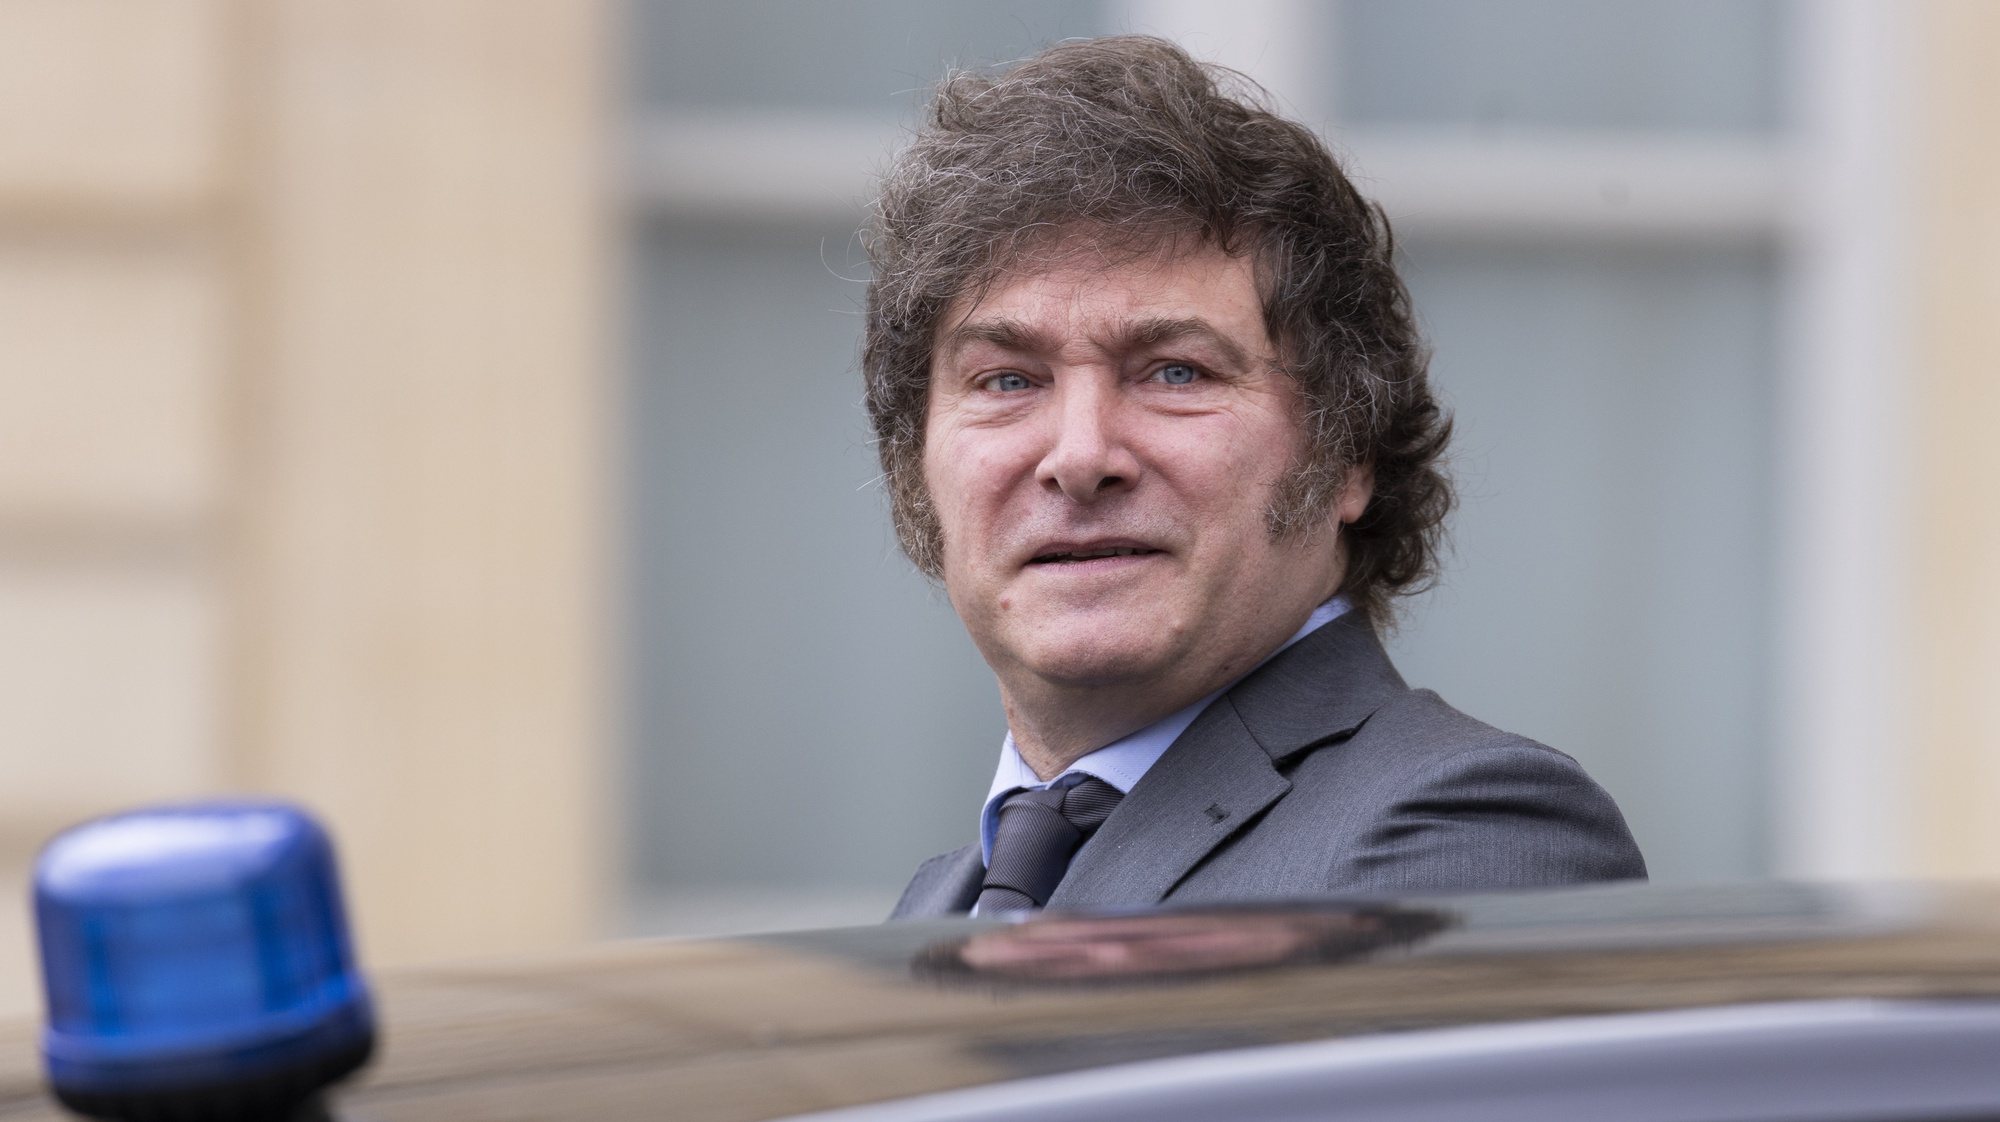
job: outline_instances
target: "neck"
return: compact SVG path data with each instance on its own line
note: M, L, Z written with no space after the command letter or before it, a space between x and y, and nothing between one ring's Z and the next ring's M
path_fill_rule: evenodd
M1044 781L1053 779L1082 757L1135 732L1191 704L1212 690L1203 690L1182 698L1178 692L1168 696L1152 690L1142 691L1108 687L1032 692L1036 696L1026 697L1002 684L1002 700L1014 746L1024 762ZM1068 693L1060 698L1050 693Z
M1003 706L1016 752L1042 781L1053 779L1082 757L1165 718L1241 679L1275 653L1305 620L1287 623L1279 639L1229 657L1194 665L1182 664L1178 673L1107 682L1081 683L1057 681L1036 675L1017 665L997 674Z

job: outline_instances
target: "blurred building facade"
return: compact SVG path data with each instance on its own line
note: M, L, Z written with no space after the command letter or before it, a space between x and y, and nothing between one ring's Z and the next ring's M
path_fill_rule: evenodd
M1441 587L1412 605L1392 643L1407 676L1473 713L1577 754L1622 802L1661 879L2000 874L2000 587L2000 460L1985 432L2000 419L2000 139L1990 134L2000 11L1977 0L1657 3L1586 0L1258 0L1220 15L1192 0L953 2L305 0L0 0L0 654L1 868L20 884L36 841L67 820L145 800L230 791L288 794L326 813L343 844L367 956L378 962L511 952L609 934L874 919L918 858L968 838L1003 728L990 681L942 599L894 553L859 401L855 359L868 186L944 65L1007 60L1063 36L1150 30L1249 73L1326 134L1396 221L1442 391L1459 416L1457 556ZM27 1002L25 919L0 936L0 1000Z
M517 950L596 935L608 876L602 790L609 731L603 615L608 359L604 156L609 117L605 9L591 4L0 0L0 766L8 900L0 997L11 1008L31 1000L23 879L36 842L61 823L139 802L226 792L286 794L325 814L339 839L366 957L381 962Z

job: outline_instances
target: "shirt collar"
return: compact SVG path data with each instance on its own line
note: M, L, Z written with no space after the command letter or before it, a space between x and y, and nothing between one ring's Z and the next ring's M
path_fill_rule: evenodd
M1044 783L1018 754L1010 731L1003 741L998 767L981 813L980 832L983 861L990 862L1001 802L1017 791L1072 785L1092 776L1127 794L1203 710L1241 679L1241 675L1214 692L1144 728L1082 756L1054 779ZM1350 606L1345 596L1337 595L1317 607L1299 630L1257 664L1262 663L1348 611Z

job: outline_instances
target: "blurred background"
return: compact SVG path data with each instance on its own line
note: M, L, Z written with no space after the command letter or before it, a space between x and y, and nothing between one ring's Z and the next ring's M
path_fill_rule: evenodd
M860 403L855 351L866 266L856 235L873 181L945 67L1013 60L1061 37L1146 30L1249 73L1324 134L1392 215L1458 434L1454 556L1439 589L1410 604L1391 645L1407 677L1480 717L1576 754L1622 803L1660 881L2000 874L2000 383L1999 6L1974 0L1198 0L808 2L804 0L0 0L0 882L0 1009L33 1007L25 879L37 844L66 822L138 802L224 792L277 792L321 811L341 842L365 957L378 964L520 952L620 934L714 932L879 919L919 859L970 839L1004 728L991 680L943 600L895 552Z

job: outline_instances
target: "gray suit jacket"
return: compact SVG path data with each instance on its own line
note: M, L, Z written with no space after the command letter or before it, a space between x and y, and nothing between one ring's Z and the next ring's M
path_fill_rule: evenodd
M1064 909L1297 898L1329 894L1382 895L1556 885L1645 877L1645 864L1614 802L1570 756L1490 727L1453 710L1431 691L1409 689L1392 666L1364 612L1349 612L1280 653L1207 707L1151 768L1077 855L1047 906ZM891 918L931 918L969 910L985 870L976 844L933 858L919 868Z

